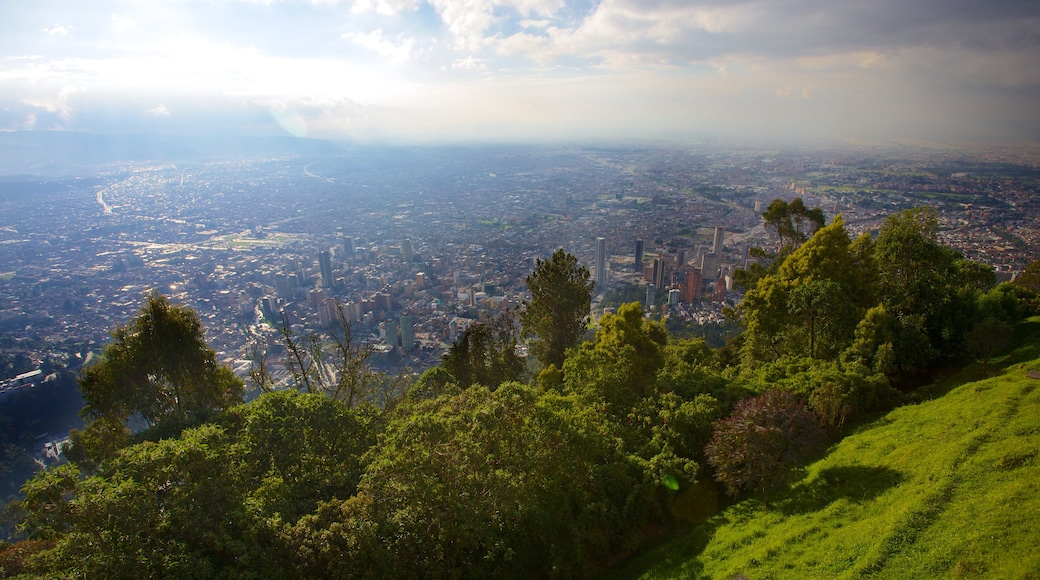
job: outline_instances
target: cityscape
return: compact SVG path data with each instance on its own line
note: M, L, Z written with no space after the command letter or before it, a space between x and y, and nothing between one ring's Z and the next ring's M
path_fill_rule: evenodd
M372 365L389 373L416 373L436 365L464 328L524 302L528 296L525 281L537 261L560 247L578 257L596 283L592 320L611 309L600 301L614 288L639 296L652 315L695 325L723 324L723 309L741 301L732 273L748 264L750 249L776 245L763 225L762 212L773 200L802 198L807 207L820 207L829 222L840 213L851 235L875 231L890 213L923 204L937 208L941 242L994 269L999 280L1010 280L1040 253L1040 155L1014 150L927 149L902 146L837 146L831 149L667 145L663 146L527 146L396 148L354 147L332 153L274 154L232 158L144 160L90 164L50 177L8 170L0 175L0 342L9 355L20 354L33 365L6 379L5 390L17 389L46 377L36 372L44 361L76 370L98 354L112 329L134 317L149 292L158 291L198 312L218 359L244 378L261 355L277 384L287 385L281 325L298 334L323 333L343 315L357 339L372 345Z

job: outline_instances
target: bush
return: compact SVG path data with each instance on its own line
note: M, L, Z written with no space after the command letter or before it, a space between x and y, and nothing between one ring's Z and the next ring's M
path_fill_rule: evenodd
M731 496L743 490L757 489L762 492L764 502L768 508L768 491L783 482L791 469L801 465L824 441L824 430L815 415L808 410L803 399L790 392L772 389L761 395L738 403L732 415L715 423L715 431L705 450L708 463L715 469L715 479L724 485Z

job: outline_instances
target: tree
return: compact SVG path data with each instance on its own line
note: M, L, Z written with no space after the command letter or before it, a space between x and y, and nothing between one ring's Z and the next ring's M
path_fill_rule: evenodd
M991 358L1008 345L1013 337L1013 327L1007 322L994 317L987 317L980 322L968 333L967 338L968 345L973 354L982 359L984 369L988 369Z
M244 384L229 369L217 363L215 351L206 345L201 323L196 313L190 308L171 304L166 297L156 292L149 295L143 308L133 321L112 331L113 342L105 346L101 362L86 369L79 381L85 404L82 414L88 422L88 432L95 425L104 425L107 431L118 425L126 425L135 418L143 419L150 427L164 420L180 425L196 423L214 412L240 403Z
M761 493L768 508L768 491L784 481L790 470L804 463L823 441L824 431L818 420L806 407L805 401L793 393L776 389L772 389L756 397L744 400L737 404L731 416L716 423L714 434L705 449L708 463L715 469L715 479L725 486L729 494L734 495L743 490L757 489Z
M563 366L563 385L566 392L581 393L603 400L617 413L624 415L635 402L654 393L657 373L664 363L662 350L667 342L667 333L662 324L644 319L642 307L637 301L620 306L616 314L607 314L601 320L593 342L584 342L568 356Z
M67 465L42 472L23 487L27 499L20 503L23 533L56 540L54 548L34 559L35 573L47 577L151 578L208 578L213 577L282 578L291 576L293 549L279 534L326 503L355 495L363 468L362 458L376 442L376 409L363 405L352 408L323 395L286 391L264 394L248 405L239 405L217 416L216 421L182 431L179 436L132 445L101 466L96 474L83 480L76 466Z
M444 356L442 365L462 386L467 387L473 384L480 384L493 388L504 382L518 380L524 369L524 362L516 353L517 336L511 312L507 312L485 324L475 324L468 327Z
M820 208L808 209L801 198L796 198L789 204L781 199L775 199L762 214L767 229L772 231L778 237L778 253L782 255L807 239L817 230L823 227L825 223L825 218Z
M579 265L576 258L559 248L549 260L537 260L535 270L527 278L527 283L532 295L531 301L526 302L520 316L523 338L533 338L530 346L532 354L547 368L550 364L562 369L565 351L578 343L588 322L593 286L588 269Z
M320 393L353 407L365 403L383 403L403 391L402 377L392 378L372 370L370 363L373 346L355 338L353 329L342 308L336 303L337 320L323 333L310 333L300 336L292 330L287 320L282 320L281 335L287 351L287 368L292 378L292 385L296 390L307 393ZM250 374L253 381L266 391L271 390L273 384L263 356L257 356Z
M745 357L750 361L770 360L785 355L807 355L811 357L833 358L852 341L857 320L869 306L874 292L873 276L865 271L873 267L872 247L862 236L854 243L850 241L841 216L837 216L831 224L817 231L814 236L785 257L775 272L760 278L746 294L740 308L747 330Z

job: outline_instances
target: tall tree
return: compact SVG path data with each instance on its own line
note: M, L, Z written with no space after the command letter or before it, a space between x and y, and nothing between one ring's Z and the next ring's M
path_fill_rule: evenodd
M534 271L527 278L527 284L533 297L526 303L520 315L523 338L533 338L530 351L546 367L553 365L562 369L565 351L578 343L589 320L593 286L588 269L579 265L576 258L562 249L558 249L549 260L538 260Z
M763 215L765 227L776 235L778 240L778 252L782 255L806 240L825 224L825 218L820 208L807 209L801 198L795 198L790 204L780 199L775 199L767 208Z
M153 292L136 318L128 324L117 328L112 332L113 342L105 347L101 362L86 369L80 381L85 404L83 415L89 422L103 417L124 422L137 415L151 425L167 417L187 420L240 403L243 384L229 369L217 363L215 351L207 346L200 320L192 309L170 303L166 297Z
M524 362L516 353L517 336L512 312L507 312L484 324L474 324L466 329L444 357L442 365L460 384L467 387L473 384L479 384L494 388L504 382L518 380L524 369Z

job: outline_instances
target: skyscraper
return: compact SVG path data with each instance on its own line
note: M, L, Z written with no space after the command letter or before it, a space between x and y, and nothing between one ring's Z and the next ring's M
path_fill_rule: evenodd
M324 250L319 253L319 265L323 288L333 288L334 278L331 263L331 256L329 250Z
M712 250L712 252L720 256L721 257L723 246L724 237L725 231L721 226L715 226L714 240Z
M415 345L414 338L414 331L412 319L411 315L404 315L400 317L400 323L401 345L405 351L412 351Z
M355 247L355 242L354 238L349 236L342 239L342 246L345 258L352 263L354 259Z
M595 269L595 283L598 289L602 289L606 284L607 280L606 263L607 265L606 250L606 239L602 237L597 237L596 242Z
M647 285L646 300L645 308L648 310L654 305L656 298L656 285L652 283Z
M410 263L414 261L414 253L411 241L407 239L402 241L401 247L402 257L405 263Z
M288 275L284 274L275 274L275 287L278 298L286 300L291 298L293 292L290 285L290 279Z
M643 270L642 261L643 263L643 239L637 239L635 248L634 269L635 272L642 272Z
M691 304L700 300L702 291L703 281L700 269L692 268L687 271L684 287L684 293L682 297L683 302L687 304Z

